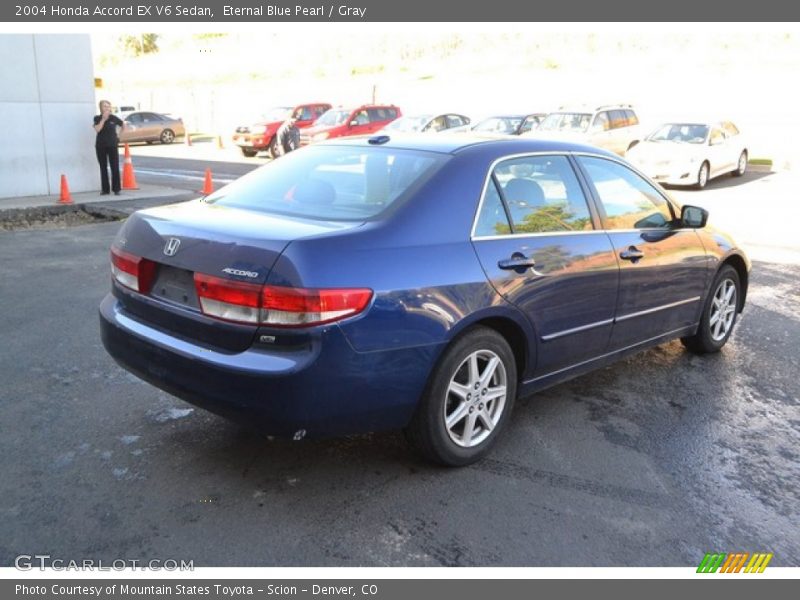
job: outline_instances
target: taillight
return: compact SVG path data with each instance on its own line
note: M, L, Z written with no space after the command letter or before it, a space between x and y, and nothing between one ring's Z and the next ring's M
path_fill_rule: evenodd
M260 316L260 298L262 286L260 285L232 281L195 272L194 276L195 286L202 311L205 314L226 320L257 324Z
M231 321L280 327L302 327L334 322L363 312L372 298L372 291L368 289L310 289L260 285L232 281L195 272L195 284L203 314Z
M313 325L332 322L358 314L366 308L372 298L372 291L368 289L311 289L264 286L262 293L262 323L271 325L292 327Z
M153 282L155 274L156 263L112 247L111 252L112 273L116 281L124 286L144 294L149 292Z

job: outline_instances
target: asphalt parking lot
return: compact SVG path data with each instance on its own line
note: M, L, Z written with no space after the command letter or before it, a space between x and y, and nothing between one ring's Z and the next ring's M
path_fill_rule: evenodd
M10 566L18 554L46 554L63 559L193 559L196 566L306 565L361 566L696 566L706 552L773 551L772 566L800 565L800 333L800 264L755 263L748 306L730 342L719 356L693 357L676 341L519 402L510 428L489 459L463 470L433 468L411 456L400 434L367 435L347 439L298 442L266 439L151 388L115 365L100 345L96 309L109 286L108 248L119 223L106 223L58 229L0 233L0 284L2 291L0 373L0 566Z

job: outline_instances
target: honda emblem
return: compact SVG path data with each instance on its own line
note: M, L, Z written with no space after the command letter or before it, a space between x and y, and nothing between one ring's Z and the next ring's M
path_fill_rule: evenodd
M180 244L180 239L172 237L168 240L163 250L164 255L169 256L174 256L177 252L179 248Z

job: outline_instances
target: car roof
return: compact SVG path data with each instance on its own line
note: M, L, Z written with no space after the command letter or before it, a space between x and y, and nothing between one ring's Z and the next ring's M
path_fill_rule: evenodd
M367 146L401 149L410 149L449 154L455 154L474 148L495 149L498 155L533 153L542 152L572 152L598 154L613 157L618 156L610 152L593 146L569 142L531 138L518 138L514 137L468 134L451 134L443 132L434 136L423 134L384 134L338 138L321 143L321 145L336 146ZM371 139L381 139L379 144L370 143ZM385 141L381 138L389 138Z

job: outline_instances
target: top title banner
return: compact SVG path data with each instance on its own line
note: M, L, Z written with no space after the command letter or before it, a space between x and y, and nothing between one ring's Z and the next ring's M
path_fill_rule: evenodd
M724 16L712 1L681 0L648 4L639 0L605 0L601 2L520 2L516 0L494 0L482 3L451 0L406 0L393 2L388 0L355 0L351 2L236 2L221 0L173 3L143 0L104 0L93 2L70 0L13 0L0 5L0 22L36 23L41 22L195 22L215 23L258 22L548 22L556 21L599 22L670 21L690 20L694 22L725 20L731 22L761 21L759 22L797 20L800 10L795 3L783 3L779 0L761 0L757 3L736 0L724 3Z

